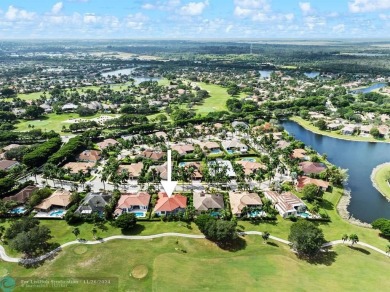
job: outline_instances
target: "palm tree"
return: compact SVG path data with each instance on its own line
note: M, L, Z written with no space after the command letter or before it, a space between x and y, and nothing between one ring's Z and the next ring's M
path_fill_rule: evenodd
M351 246L356 243L359 242L359 239L357 235L355 234L351 234L349 237L349 238L351 241Z
M343 243L348 240L349 236L346 234L345 233L342 237Z
M270 236L270 233L267 231L266 231L262 233L262 237L264 241L264 243L266 243Z
M103 184L104 191L105 193L105 183L108 179L108 172L104 170L103 170L101 174L101 178L100 179Z
M80 231L78 227L75 227L72 231L72 233L76 236L76 240L80 234Z
M31 171L31 174L35 177L35 181L37 185L38 184L37 180L38 168L37 167L33 167Z

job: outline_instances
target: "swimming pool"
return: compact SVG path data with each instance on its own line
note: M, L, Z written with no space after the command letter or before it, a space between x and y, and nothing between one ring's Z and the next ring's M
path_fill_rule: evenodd
M240 159L243 161L256 162L256 159L251 157L248 157Z
M265 216L266 215L264 211L254 211L248 214L248 216L252 218L257 217Z
M186 162L181 162L177 165L180 167L184 167L186 164Z
M311 216L312 215L306 212L300 212L302 213L297 213L297 216L304 218L310 218Z
M136 217L145 217L145 213L143 212L134 212L133 215L134 213Z
M227 153L232 154L235 152L232 150L226 150Z
M219 149L213 149L209 152L212 154L217 154L221 153L221 150Z
M49 214L50 217L62 217L65 213L67 211L63 210L53 210L55 211L51 211Z
M22 214L26 212L26 211L25 207L21 206L23 207L17 207L11 210L10 213L13 214Z
M214 217L219 217L220 213L218 211L214 211L209 214Z

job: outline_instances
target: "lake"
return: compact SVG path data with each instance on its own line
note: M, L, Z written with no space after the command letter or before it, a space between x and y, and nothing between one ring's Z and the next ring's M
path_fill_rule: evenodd
M342 140L316 134L305 129L295 122L289 121L283 121L282 124L287 132L314 149L321 154L326 153L329 161L335 165L348 170L349 178L348 185L351 190L351 201L348 210L354 217L362 221L370 223L377 218L384 217L390 219L390 204L372 185L370 177L373 168L380 164L390 161L390 144L386 143L379 143L359 142Z
M305 72L304 75L309 78L315 78L320 75L320 72Z
M358 94L360 93L365 94L374 91L374 90L382 88L387 86L389 84L385 83L377 83L367 87L354 90L351 91L352 94Z
M260 73L262 79L265 79L270 78L271 74L275 71L271 70L261 70L257 71Z
M101 76L106 77L111 76L128 75L132 74L135 70L137 68L127 68L123 69L117 70L101 73ZM158 81L162 79L163 78L157 77L137 77L133 76L132 78L135 80L135 84L138 84L145 81Z

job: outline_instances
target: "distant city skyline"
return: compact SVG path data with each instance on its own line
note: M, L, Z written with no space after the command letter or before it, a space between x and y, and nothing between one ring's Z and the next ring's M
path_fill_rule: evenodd
M61 38L94 39L146 38L185 39L256 39L287 38L311 39L332 38L390 38L390 0L256 0L78 0L64 0L60 1L46 0L33 1L29 0L2 0L0 4L0 39L42 38L57 39Z

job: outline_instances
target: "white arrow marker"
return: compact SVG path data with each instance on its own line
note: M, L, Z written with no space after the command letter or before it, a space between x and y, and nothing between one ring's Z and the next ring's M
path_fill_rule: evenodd
M171 150L167 150L167 181L161 181L161 183L164 189L168 196L169 197L171 197L174 190L177 184L177 181L172 181L172 169L171 154Z

